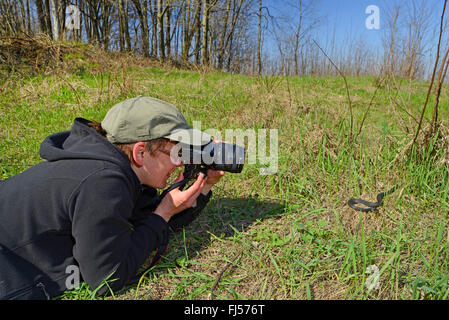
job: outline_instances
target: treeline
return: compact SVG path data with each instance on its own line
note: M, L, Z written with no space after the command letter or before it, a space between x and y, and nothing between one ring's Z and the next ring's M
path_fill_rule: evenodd
M262 4L262 0L78 0L0 0L0 35L34 35L42 32L55 40L66 40L87 42L101 47L106 50L129 51L149 57L156 57L163 60L169 59L211 66L220 69L237 72L253 72L248 67L261 64L261 60L255 63L257 47L260 43L251 34L253 25Z
M441 0L387 0L381 7L381 27L380 32L382 40L375 46L357 32L365 26L348 35L330 24L317 10L317 0L258 0L8 0L0 0L0 36L33 36L37 34L44 34L55 40L85 42L113 51L132 52L143 56L207 66L230 72L258 75L338 75L334 63L347 75L376 75L387 73L411 79L428 78L436 47L435 41L439 23Z
M380 10L380 29L366 32L364 23L349 29L339 29L336 24L329 23L326 16L320 16L315 5L317 1L297 1L290 4L292 15L284 18L276 17L270 25L270 29L276 40L277 55L269 61L267 57L265 66L274 73L279 72L285 75L339 75L335 65L345 74L355 76L372 75L377 76L390 75L407 79L430 79L436 56L442 9L444 0L385 0L378 2ZM443 37L441 41L441 50L449 47L449 25L446 18L443 25ZM356 19L367 18L363 11ZM368 38L368 33L377 37Z

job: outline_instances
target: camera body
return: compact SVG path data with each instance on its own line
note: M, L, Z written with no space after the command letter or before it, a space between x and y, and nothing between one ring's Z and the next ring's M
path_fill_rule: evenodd
M240 173L243 169L245 158L245 149L242 147L235 144L231 144L223 142L215 143L211 141L210 143L201 147L183 145L181 151L181 158L185 166L184 178L191 179L195 179L201 171L205 176L208 169L217 170L233 173Z

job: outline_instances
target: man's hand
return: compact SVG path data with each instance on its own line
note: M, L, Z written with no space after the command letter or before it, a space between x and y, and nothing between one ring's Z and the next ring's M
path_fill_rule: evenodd
M206 182L201 192L204 196L205 195L211 190L212 186L218 182L223 177L225 173L224 171L220 171L208 169L207 172L207 177Z
M201 192L204 196L205 195L211 190L212 186L216 184L223 177L225 173L224 171L220 171L208 169L207 172L207 178L206 183ZM218 140L213 140L214 145L224 141Z
M153 213L160 215L164 220L168 222L172 216L184 210L193 206L196 202L197 197L198 197L206 185L206 180L204 174L200 173L197 179L187 190L183 191L179 190L179 188L176 188L167 193ZM175 181L175 183L184 179L182 171Z

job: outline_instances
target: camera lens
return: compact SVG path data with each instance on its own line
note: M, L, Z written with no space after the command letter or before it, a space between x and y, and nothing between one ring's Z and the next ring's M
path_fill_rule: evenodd
M210 143L202 147L198 147L186 146L182 153L182 160L185 165L190 164L205 166L215 170L220 170L235 173L240 173L243 169L245 158L245 149L242 147L234 144L224 143L223 142L217 143L210 142Z
M223 143L219 143L214 145L213 156L214 160L211 166L212 166L214 170L221 170L233 173L239 173L242 171L245 159L245 150L243 147L233 144Z

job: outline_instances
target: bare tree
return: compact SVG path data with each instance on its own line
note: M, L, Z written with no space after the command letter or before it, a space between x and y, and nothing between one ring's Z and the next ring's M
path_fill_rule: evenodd
M48 12L50 16L51 32L54 40L65 40L64 26L65 28L65 9L67 5L67 0L50 0L49 2L45 2L49 5Z
M51 19L52 31L52 35L54 40L58 40L59 38L59 29L57 15L56 9L55 0L50 0L49 5L49 12Z
M262 72L262 61L261 57L262 29L262 0L259 0L258 5L258 29L257 48L257 75L260 76Z
M403 38L402 50L402 54L405 58L402 66L401 75L410 79L414 79L422 75L424 71L424 67L422 59L424 50L428 43L427 37L430 25L430 20L432 17L432 12L427 1L418 3L416 0L406 2L406 21L405 21L407 33Z
M201 18L200 18L196 21L195 30L195 47L194 51L195 57L195 62L198 66L199 65L201 61L201 51L200 53L201 47ZM202 10L203 6L203 0L198 0L199 10Z
M323 18L316 13L315 4L317 2L309 0L286 1L285 5L291 9L288 16L269 16L270 28L278 50L278 59L277 71L272 70L273 73L288 75L299 75L305 73L314 74L320 72L321 69L328 67L329 63L324 60L318 63L320 55L315 44L311 40L313 31Z
M425 62L423 58L425 55L425 51L430 42L430 32L431 22L435 20L429 2L412 0L407 2L389 1L385 3L386 10L385 10L383 42L384 52L384 64L386 73L397 76L404 77L409 79L422 78L425 71Z
M202 0L202 10L203 8L202 17L202 21L201 25L202 31L202 46L201 53L202 61L203 65L207 65L209 63L208 48L208 36L209 20L210 0Z
M142 42L142 50L143 54L145 57L149 57L150 53L149 48L149 42L148 9L148 0L133 0L134 5L140 21L141 32Z
M165 10L165 41L166 57L170 58L171 56L171 17L172 11L170 7L170 4L167 4Z
M184 26L183 35L182 58L183 62L187 62L190 57L190 49L195 32L198 31L199 24L201 12L201 4L199 0L194 1L194 5L192 8L192 0L188 0L186 4L185 13ZM193 18L192 17L192 9L194 9Z
M35 3L37 11L38 21L39 19L40 32L44 33L48 33L48 31L45 16L44 4L43 0L35 0Z
M288 75L336 73L325 59L321 59L311 40L314 29L320 18L313 9L316 0L285 0L282 4L290 16L272 16L267 6L272 2L259 0L82 0L0 0L0 33L27 32L31 34L39 31L57 39L63 39L68 34L65 28L65 8L70 4L77 6L81 12L80 30L70 32L70 38L100 46L106 50L135 51L147 57L151 55L162 60L167 58L207 65L231 72L241 72L261 75L265 73L280 73ZM368 70L362 66L369 64L364 43L355 41L344 44L355 52L350 54L341 48L337 60L346 73L362 74ZM409 47L411 48L406 65L409 74L419 76L420 54L423 42L415 42L410 36ZM390 52L389 61L398 71L402 66L395 57L406 47L404 42L397 40L398 35L394 40L394 51ZM278 49L278 55L269 55L263 46L270 32L273 36ZM410 35L419 34L419 27L416 32L410 24ZM336 44L334 35L331 46Z
M159 56L163 61L165 58L165 47L164 36L163 19L164 13L163 4L163 0L157 0L157 34L158 40Z
M122 0L117 0L118 13L119 21L119 39L120 51L124 52L126 50L125 39L125 20L124 5L124 1Z

